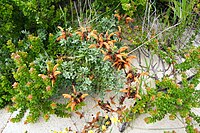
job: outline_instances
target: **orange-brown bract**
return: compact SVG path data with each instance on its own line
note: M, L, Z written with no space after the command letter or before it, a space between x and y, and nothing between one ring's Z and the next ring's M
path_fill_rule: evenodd
M84 101L82 100L84 100L87 95L88 97L88 94L83 94L80 92L76 92L76 90L74 86L75 85L72 85L73 89L73 93L71 95L69 94L63 94L63 97L66 98L70 99L69 104L68 102L67 108L70 107L71 107L71 110L74 110L76 105L82 102Z
M65 31L62 27L59 26L56 28L60 29L61 33L61 37L60 35L56 40L58 42L63 39L67 39L68 36L72 36L72 34Z
M56 64L51 71L48 66L48 69L47 67L48 75L49 76L42 74L38 74L38 76L42 78L44 80L49 77L51 79L52 83L52 88L57 78L57 74L58 75L62 73L60 71L56 71L56 70L59 65L60 64Z

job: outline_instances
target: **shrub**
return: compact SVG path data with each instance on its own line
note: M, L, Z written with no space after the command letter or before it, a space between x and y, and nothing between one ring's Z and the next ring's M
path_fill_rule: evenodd
M60 104L54 103L51 99L50 99L53 95L55 91L54 87L51 84L51 80L46 76L37 77L39 76L39 72L35 66L34 67L34 63L27 64L26 61L28 57L29 56L27 52L17 52L12 54L12 58L13 58L17 67L17 71L13 73L13 75L16 81L15 81L13 85L12 85L14 90L14 94L12 98L12 102L15 104L9 108L10 112L14 111L19 110L19 114L14 118L12 118L12 121L15 122L20 121L27 109L29 109L29 114L26 119L25 123L35 122L41 114L41 112L43 116L46 121L49 117L49 114L54 113L56 114L59 113L58 115L63 116L69 116L69 114L64 112L64 111L60 112L59 110L64 108L64 106ZM54 107L53 102L55 105Z
M169 113L169 119L173 120L179 115L185 119L187 126L186 128L187 132L195 132L191 120L199 121L199 117L192 113L191 107L199 107L199 90L194 89L199 83L199 47L193 46L192 42L198 33L198 29L199 21L192 22L198 18L198 6L197 1L192 1L191 5L187 7L187 1L180 2L174 1L171 7L163 14L166 16L160 19L156 16L157 11L155 5L145 0L95 1L93 3L87 3L89 1L70 1L66 2L61 0L42 1L14 0L12 1L0 1L0 9L2 18L1 23L0 39L1 46L0 53L2 56L0 64L6 64L1 67L0 79L1 83L0 97L0 108L12 100L12 105L7 108L12 112L19 110L17 116L11 119L14 122L20 121L27 110L28 112L25 123L35 122L42 114L45 120L49 119L50 114L55 114L62 117L69 117L72 111L76 111L84 105L84 100L87 95L95 93L103 94L109 90L114 90L118 94L119 88L122 94L118 100L119 106L114 101L116 94L109 101L97 100L97 105L104 111L117 114L118 118L111 119L109 116L101 116L99 111L90 123L84 127L83 131L93 131L94 124L97 131L104 131L111 126L111 123L121 122L123 126L136 118L138 114L149 113L151 116L144 119L148 123L163 119ZM156 88L150 88L142 76L156 80ZM137 50L140 69L134 67L131 61L137 56L130 55ZM195 33L189 37L185 44L180 41L184 36L186 29ZM131 107L127 108L123 105L126 98L137 100ZM160 79L155 66L161 62L163 74ZM194 75L187 77L186 72L191 69L195 69ZM69 100L66 102L58 102L57 100L61 95ZM152 61L155 54L159 57L159 62L154 65ZM145 66L141 61L141 52L145 57ZM72 22L67 22L69 12L72 16ZM163 22L159 27L155 27L155 22ZM177 75L182 76L181 81L177 83ZM78 17L74 22L73 16L75 12ZM168 68L172 68L171 74L167 74ZM174 19L168 17L169 14L174 14ZM84 117L80 112L76 112L81 118ZM100 11L107 11L99 16L95 13L103 13ZM56 26L58 26L59 31L54 32ZM96 6L96 9L91 9L91 5ZM115 15L110 15L116 8ZM146 89L143 93L141 89L142 86ZM72 4L76 4L74 10L73 12ZM18 14L20 19L16 19L16 14ZM177 58L180 58L182 62L178 62ZM82 9L81 5L87 2ZM144 22L140 21L142 15ZM171 25L166 29L161 28ZM64 28L57 25L65 25ZM90 15L87 19L88 11ZM79 24L79 29L75 27ZM150 59L149 63L146 58ZM112 8L112 4L116 6ZM165 68L166 63L168 67ZM71 7L67 6L68 3ZM153 14L150 13L154 10Z
M25 123L35 122L41 114L45 119L49 119L49 114L53 113L63 117L65 116L69 116L70 110L70 105L66 110L67 103L58 103L55 99L63 94L67 87L67 92L71 92L71 86L74 85L78 91L90 93L99 93L103 94L108 88L112 90L117 89L123 85L120 79L120 73L114 70L109 62L102 62L103 55L99 49L92 49L88 47L92 44L97 43L92 36L94 30L92 31L75 30L69 29L65 30L59 26L60 31L56 35L50 34L49 37L49 43L46 49L41 37L29 34L22 40L18 41L15 45L10 40L7 44L7 46L12 52L11 57L14 61L16 68L13 73L14 81L15 81L9 90L12 90L12 98L13 106L8 107L11 112L18 110L19 114L11 120L14 122L21 120L27 110L30 110ZM74 109L80 108L83 105L82 102ZM52 104L56 104L56 108L52 108ZM113 31L118 29L116 27ZM90 39L86 39L90 36Z
M13 62L10 58L10 54L15 51L20 50L29 49L28 42L26 46L21 46L25 43L18 43L18 39L23 39L27 34L32 33L39 34L41 41L45 43L45 41L48 42L46 34L47 34L55 30L54 24L55 25L61 24L65 23L60 18L62 14L60 8L65 7L64 11L68 8L64 6L68 3L62 0L53 1L55 0L48 1L44 0L40 1L33 0L35 1L23 0L24 1L18 0L11 0L13 1L2 0L0 3L0 40L0 54L2 58L0 60L0 64L2 67L0 68L1 86L1 90L0 94L1 100L0 106L2 107L6 103L10 101L8 97L12 96L9 91L5 90L5 84L14 84L14 79L12 75L12 70L16 68ZM34 47L36 52L41 52L36 50L38 48ZM5 102L4 99L8 99Z

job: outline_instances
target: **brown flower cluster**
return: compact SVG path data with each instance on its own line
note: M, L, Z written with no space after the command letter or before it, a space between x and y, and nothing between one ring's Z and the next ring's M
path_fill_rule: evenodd
M62 27L59 26L56 28L60 29L61 33L61 34L56 40L58 43L61 39L65 39L66 41L67 37L69 37L73 35L69 32L64 30Z
M57 74L58 75L62 73L60 71L56 71L58 66L60 65L58 64L56 64L51 71L49 67L47 67L48 75L41 74L37 75L42 78L44 80L48 78L50 78L52 82L52 88L57 78Z
M105 36L103 33L99 34L95 31L92 31L90 35L90 37L92 37L96 40L96 44L92 44L88 47L91 48L100 48L102 53L104 54L104 61L107 60L111 61L113 64L113 68L114 66L117 70L126 69L130 70L131 68L131 60L137 57L132 55L131 56L124 52L129 49L128 48L127 46L121 47L119 50L115 51L114 49L115 43L120 41L122 40L121 35L121 29L118 25L118 31L110 34L107 32L106 31ZM114 40L114 35L117 38L115 39Z
M88 94L84 94L80 92L77 92L74 86L75 85L72 85L73 89L73 93L71 95L69 94L63 94L64 99L65 98L68 98L69 100L69 104L68 102L67 108L70 107L71 107L71 110L74 110L76 105L82 102L84 101L82 100L84 100L87 95L88 97Z

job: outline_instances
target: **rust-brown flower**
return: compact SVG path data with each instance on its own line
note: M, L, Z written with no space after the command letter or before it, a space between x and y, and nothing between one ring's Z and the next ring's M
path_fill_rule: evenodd
M73 92L70 96L70 94L63 94L64 99L65 98L68 98L70 100L67 106L68 107L66 108L71 107L71 110L74 110L76 105L82 102L84 101L82 100L84 100L87 95L88 97L88 94L84 94L80 92L76 92L76 90L73 84L72 88L73 86Z
M60 29L61 33L61 37L60 35L56 40L57 41L59 41L63 39L67 39L68 36L72 36L72 34L65 31L62 27L58 26L57 28Z
M91 33L91 28L89 27L80 27L80 29L75 33L78 35L79 35L81 40L85 40L84 39L88 40L90 37L88 35L90 31Z
M118 42L117 41L113 39L110 38L114 35L116 34L114 33L110 33L109 35L107 31L106 34L100 33L102 34L97 35L97 32L91 34L89 35L96 39L97 43L96 44L92 44L88 47L91 48L104 48L108 50L112 49L110 48L114 46L114 43Z
M57 74L58 75L62 73L60 71L56 71L58 66L60 65L58 64L56 64L51 71L49 67L47 68L48 74L48 76L43 74L38 74L38 76L42 78L44 80L48 78L49 77L51 79L52 85L53 86L57 78Z
M114 58L115 56L114 62L112 66L116 68L117 70L126 69L130 70L131 68L131 60L137 57L132 55L131 56L127 56L129 55L123 52L129 48L126 46L122 47L114 54Z

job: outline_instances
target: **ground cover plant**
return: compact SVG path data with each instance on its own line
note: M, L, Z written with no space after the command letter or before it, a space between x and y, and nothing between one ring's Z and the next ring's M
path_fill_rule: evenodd
M98 93L101 99L94 99L101 111L110 115L105 115L98 111L91 121L86 122L82 130L72 129L68 126L64 132L105 132L112 129L113 124L120 124L119 132L125 131L130 122L136 119L138 115L146 113L151 115L143 120L147 123L151 123L162 119L167 115L171 121L180 117L184 119L185 127L185 132L192 133L198 132L193 123L194 120L199 124L199 117L192 112L192 108L200 108L200 91L197 87L200 77L199 67L200 61L200 50L198 39L200 23L199 14L200 6L197 0L183 1L178 1L174 0L168 1L126 0L102 1L96 0L92 1L88 0L64 1L60 0L56 1L23 1L13 0L9 2L5 1L0 2L2 20L0 20L2 29L0 33L1 61L0 107L7 105L7 109L11 112L18 111L17 116L11 119L12 122L19 122L28 110L28 114L24 123L26 124L37 121L41 115L47 121L52 113L62 117L71 117L74 111L81 119L85 116L79 111L85 104L84 100L93 95ZM128 99L133 99L132 106L127 106L124 102ZM102 97L107 93L112 93L108 101ZM154 87L149 84L149 80L156 82ZM16 18L16 14L20 16L20 20ZM158 5L167 5L167 7L158 6Z

